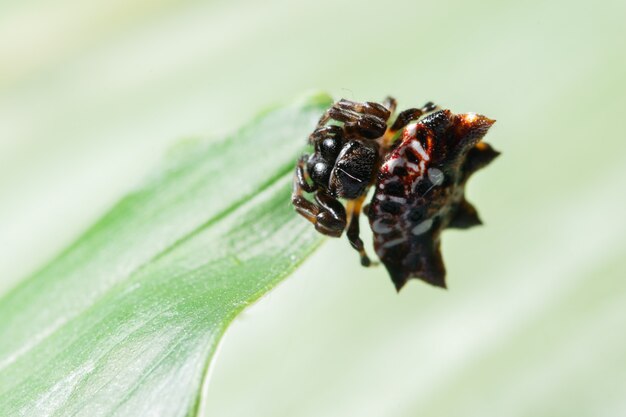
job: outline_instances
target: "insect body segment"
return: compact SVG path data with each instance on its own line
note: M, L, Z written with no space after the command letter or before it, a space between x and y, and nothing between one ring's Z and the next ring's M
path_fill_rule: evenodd
M407 109L393 118L397 101L388 97L383 104L340 100L324 113L308 141L314 148L314 154L302 156L297 163L292 199L297 212L311 222L320 233L338 238L346 227L348 240L359 253L362 265L369 266L371 262L360 239L359 218L369 187L375 184L375 191L367 212L374 235L374 247L398 290L413 276L435 285L445 287L445 270L440 251L440 232L447 227L467 228L481 223L475 209L464 198L464 185L471 174L491 162L498 154L489 145L479 142L494 121L476 114L454 115L448 110L440 111L430 102L420 108ZM304 197L304 193L312 193L314 202ZM345 208L338 199L346 199Z

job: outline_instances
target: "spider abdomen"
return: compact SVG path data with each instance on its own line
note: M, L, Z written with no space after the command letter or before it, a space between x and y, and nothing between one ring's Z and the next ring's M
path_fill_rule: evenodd
M369 217L374 236L374 245L377 254L386 267L398 289L411 277L420 278L434 285L445 287L445 270L440 251L440 235L442 230L448 227L469 227L480 224L476 211L464 198L465 183L472 172L467 167L479 165L469 161L479 157L490 161L498 155L487 145L478 143L494 121L475 114L454 115L449 110L439 111L404 129L399 143L386 157L379 171L375 192L369 208Z

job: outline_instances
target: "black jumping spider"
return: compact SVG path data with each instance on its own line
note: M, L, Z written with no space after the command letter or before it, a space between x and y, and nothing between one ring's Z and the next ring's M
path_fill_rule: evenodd
M447 227L466 228L480 224L476 211L464 198L464 187L469 175L491 162L499 154L488 145L479 142L494 121L473 113L454 115L448 110L438 110L431 101L420 108L412 108L401 112L393 119L397 101L388 97L382 104L371 102L362 103L341 99L325 112L308 141L315 148L312 155L302 155L298 161L294 181L292 200L297 212L311 222L319 232L332 237L339 237L347 226L347 237L353 247L359 252L362 266L371 264L359 235L359 217L369 186L376 184L375 192L367 212L374 235L374 246L398 290L413 276L435 285L445 287L445 272L439 248L440 232ZM314 193L314 203L303 196L303 192ZM338 199L346 199L345 208Z

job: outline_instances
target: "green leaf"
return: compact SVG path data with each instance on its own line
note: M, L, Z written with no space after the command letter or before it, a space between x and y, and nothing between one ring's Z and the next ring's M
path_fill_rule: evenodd
M291 177L294 163L306 136L323 110L332 100L326 95L317 95L290 106L269 111L221 142L184 142L174 149L158 172L145 185L125 198L65 252L38 273L23 282L0 301L0 416L73 416L144 415L177 416L196 415L200 402L200 391L212 357L227 326L245 308L285 278L321 241L310 226L295 215L289 203Z

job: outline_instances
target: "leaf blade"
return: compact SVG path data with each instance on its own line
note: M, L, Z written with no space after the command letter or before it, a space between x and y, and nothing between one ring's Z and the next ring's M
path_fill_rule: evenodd
M207 363L228 323L245 307L278 283L319 243L319 238L289 208L290 171L303 139L331 98L320 95L299 104L269 112L238 132L232 140L193 148L183 153L147 185L124 200L53 263L0 300L0 340L9 341L0 345L0 410L3 414L72 415L139 415L145 405L166 415L186 415L197 407L199 389ZM173 388L159 385L171 380L179 381ZM261 143L269 152L258 152ZM253 175L260 168L262 175Z

